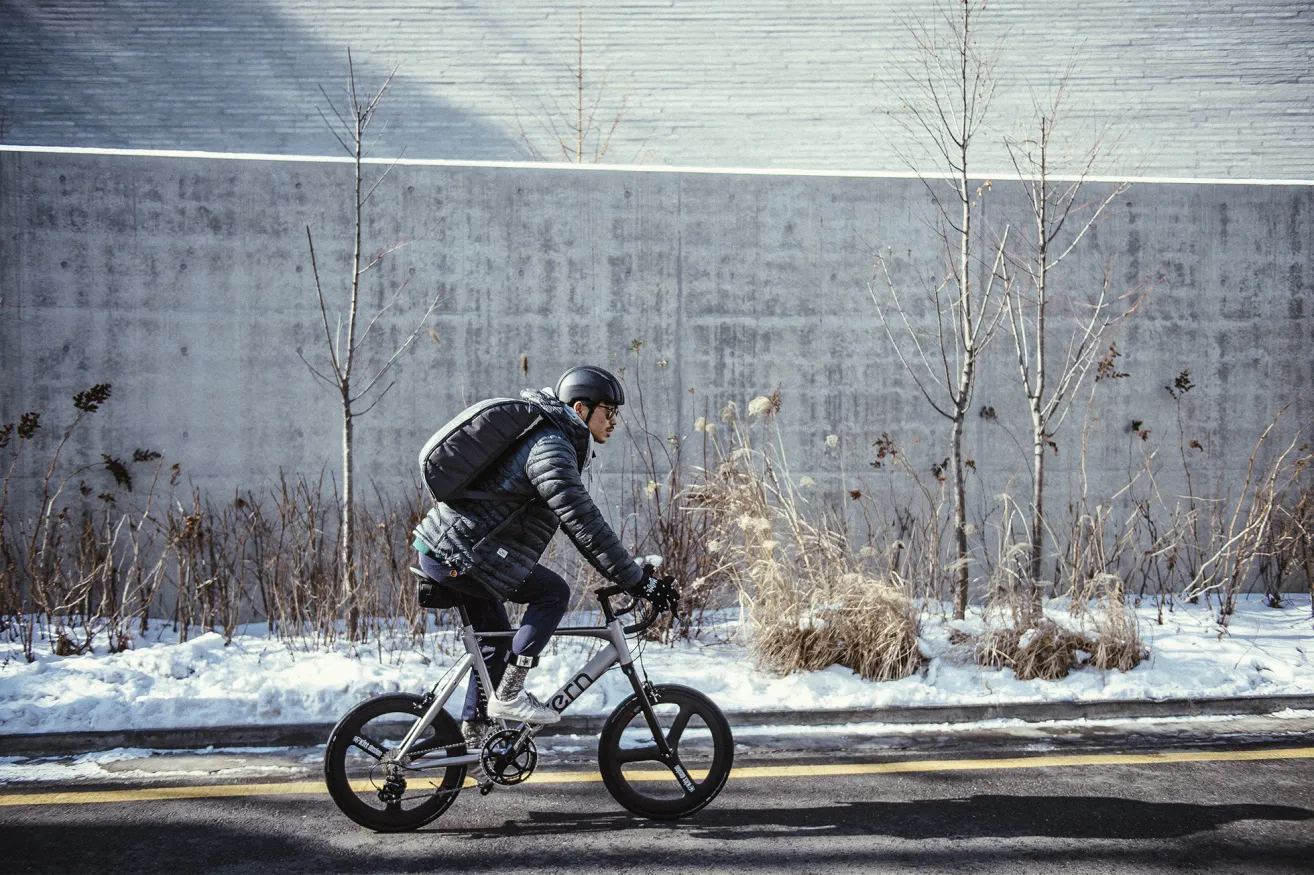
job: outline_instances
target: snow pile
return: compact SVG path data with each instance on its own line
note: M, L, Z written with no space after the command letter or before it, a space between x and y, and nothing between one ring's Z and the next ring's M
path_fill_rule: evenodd
M1314 629L1308 597L1290 599L1287 609L1269 609L1259 597L1241 602L1226 635L1220 637L1212 612L1204 606L1178 606L1157 626L1153 608L1140 608L1141 634L1151 657L1129 673L1077 669L1061 681L1018 681L1011 670L986 669L972 663L970 646L951 643L953 630L980 631L979 617L958 624L924 617L920 644L927 661L921 673L898 681L870 683L842 667L778 677L755 669L744 644L698 641L645 648L642 662L653 681L683 683L708 693L725 711L826 709L1017 702L1187 698L1314 694ZM318 651L293 649L252 627L226 647L220 634L203 634L179 644L164 624L154 626L127 652L58 657L46 651L28 665L15 645L0 648L0 734L289 723L332 722L365 697L391 691L423 692L433 686L458 657L451 633L431 634L422 651L355 650L345 645ZM530 688L544 695L564 685L599 646L593 639L559 639L530 677ZM586 692L567 712L578 715L605 715L631 691L622 673L614 670ZM742 632L732 624L711 637L737 640Z

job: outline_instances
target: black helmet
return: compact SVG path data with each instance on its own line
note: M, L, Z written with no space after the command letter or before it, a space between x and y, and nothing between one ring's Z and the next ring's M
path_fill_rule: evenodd
M555 387L555 393L558 399L569 406L576 401L586 401L591 408L601 403L617 406L625 404L624 390L619 380L609 372L599 367L586 365L571 368L562 374Z

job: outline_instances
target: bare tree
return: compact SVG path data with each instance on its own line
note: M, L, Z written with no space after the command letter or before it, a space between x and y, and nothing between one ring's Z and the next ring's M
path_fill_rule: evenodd
M1045 462L1048 451L1059 452L1054 439L1073 397L1097 359L1112 328L1138 307L1145 294L1141 286L1120 294L1111 292L1111 261L1093 290L1082 290L1083 280L1066 270L1059 284L1054 272L1076 250L1113 201L1129 188L1129 182L1113 183L1091 196L1089 178L1117 150L1118 142L1106 126L1072 162L1064 161L1056 146L1055 133L1066 119L1074 65L1070 63L1046 101L1036 101L1032 137L1005 143L1026 194L1031 226L1031 235L1020 235L1009 262L1026 275L1023 283L1005 283L1008 319L1032 426L1032 488L1028 562L1029 612L1038 609L1045 526ZM1076 173L1059 177L1063 165L1075 166Z
M618 105L604 108L604 98L608 95L606 71L598 73L596 82L586 80L583 0L578 0L575 60L569 71L574 86L565 101L536 85L535 92L537 107L526 112L537 131L531 135L517 111L517 120L522 138L533 160L556 160L571 163L601 163L611 148L612 138L623 119L628 106L629 96L622 96Z
M393 350L384 363L371 371L360 371L371 331L400 299L410 280L403 280L383 305L369 317L360 331L361 277L403 246L401 241L379 249L373 258L362 264L362 233L364 208L396 164L389 164L374 182L367 182L364 175L364 161L368 147L365 138L394 76L395 68L372 96L359 94L352 58L348 50L347 104L343 112L321 86L321 90L332 116L319 112L344 150L351 156L353 169L353 232L349 282L345 301L330 320L330 301L320 277L311 227L306 225L308 246L329 364L327 369L317 368L302 356L302 360L317 379L333 389L339 401L342 420L343 473L339 547L342 573L340 604L347 614L349 635L354 639L359 621L356 593L355 528L354 423L381 401L393 384L382 382L416 337L443 297L441 288L430 300L426 310L406 339Z
M978 23L986 4L980 0L945 0L933 18L908 23L916 60L901 71L905 80L893 89L902 101L901 111L886 115L926 148L949 182L950 195L910 156L904 156L925 185L938 212L938 233L945 262L945 272L929 291L929 310L935 330L926 338L913 326L913 318L884 258L876 260L887 294L878 294L875 283L868 286L889 338L901 362L928 404L950 423L949 477L951 481L954 546L954 617L965 616L970 580L963 443L964 426L976 383L979 358L1002 318L1003 308L992 304L998 289L1008 230L999 235L993 258L983 264L979 255L984 237L975 225L979 204L991 184L975 185L971 173L974 145L983 128L996 85L994 71L1001 45L984 42ZM894 334L897 320L911 349Z

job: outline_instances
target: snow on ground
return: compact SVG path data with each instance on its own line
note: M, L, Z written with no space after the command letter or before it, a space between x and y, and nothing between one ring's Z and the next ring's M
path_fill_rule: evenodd
M815 750L839 743L846 753L863 752L866 739L882 749L916 749L898 742L899 738L922 745L930 738L938 743L986 733L995 744L1011 739L1011 749L1041 752L1058 750L1054 737L1116 733L1122 735L1183 733L1187 738L1198 732L1254 733L1254 723L1238 727L1236 722L1257 719L1222 715L1209 716L1035 721L997 719L966 723L912 724L870 722L820 725L735 726L736 756L801 743ZM322 767L324 745L309 747L211 747L175 750L123 748L70 756L42 757L0 757L0 786L48 783L94 783L198 777L210 781L233 779L294 779L317 775ZM541 763L560 757L593 758L597 735L549 735L536 738ZM1279 734L1284 721L1292 724L1292 732L1308 732L1314 711L1289 709L1264 716L1263 734Z
M322 764L322 748L302 756L300 768L284 761L266 762L261 761L288 749L284 748L211 748L200 751L164 751L134 748L118 748L69 757L33 758L19 757L0 757L0 786L49 782L97 782L111 780L151 780L203 776L211 778L274 778L303 774L307 767ZM172 768L155 766L156 760L171 760L178 755L192 755ZM230 758L229 763L195 762L206 754ZM134 767L144 762L151 763L151 768ZM251 754L249 761L240 757L245 753Z
M1293 597L1285 609L1270 609L1258 597L1243 601L1223 636L1207 606L1179 605L1157 626L1153 607L1139 609L1141 634L1150 651L1149 659L1128 673L1078 669L1061 681L1018 681L1010 670L985 669L972 663L970 648L950 642L952 625L936 616L923 619L922 648L928 660L921 674L893 682L867 682L841 667L780 677L755 669L738 624L731 621L698 641L646 646L642 661L652 681L682 683L704 691L726 711L826 709L1019 702L1121 700L1314 694L1314 624L1308 597ZM357 702L378 692L423 691L433 686L458 658L451 633L432 633L421 650L354 649L344 644L320 651L289 647L255 626L226 645L218 633L200 634L180 644L166 624L154 625L129 651L110 655L102 645L88 655L61 657L39 651L36 663L25 663L16 645L0 645L0 733L169 728L334 721ZM565 684L598 645L589 639L561 639L530 676L530 689L545 695ZM631 692L621 672L612 671L571 706L569 714L604 715ZM979 627L981 620L969 618L964 628Z

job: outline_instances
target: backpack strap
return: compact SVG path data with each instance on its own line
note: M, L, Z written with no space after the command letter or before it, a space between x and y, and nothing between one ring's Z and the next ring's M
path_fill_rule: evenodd
M470 499L490 501L505 501L510 496L507 494L501 494L482 491L468 490L460 492L459 499Z
M470 548L471 556L476 554L483 545L521 515L538 496L537 492L531 492L520 505ZM516 449L519 442L545 422L547 418L541 414L533 419L528 426L523 429L497 458L483 467L483 472L494 468ZM459 499L470 499L486 501L503 501L524 495L524 493L495 493L478 490L464 490L459 493Z
M516 508L516 509L482 538L471 548L470 552L472 556L476 554L485 542L497 534L510 523L521 515L526 508L539 496L535 495L530 497ZM506 496L496 496L504 500Z
M518 448L519 442L545 422L545 416L539 415L510 442L505 451L484 467L484 472L495 469ZM496 493L478 490L462 490L456 498L490 501L505 501L510 497L514 497L517 493Z

